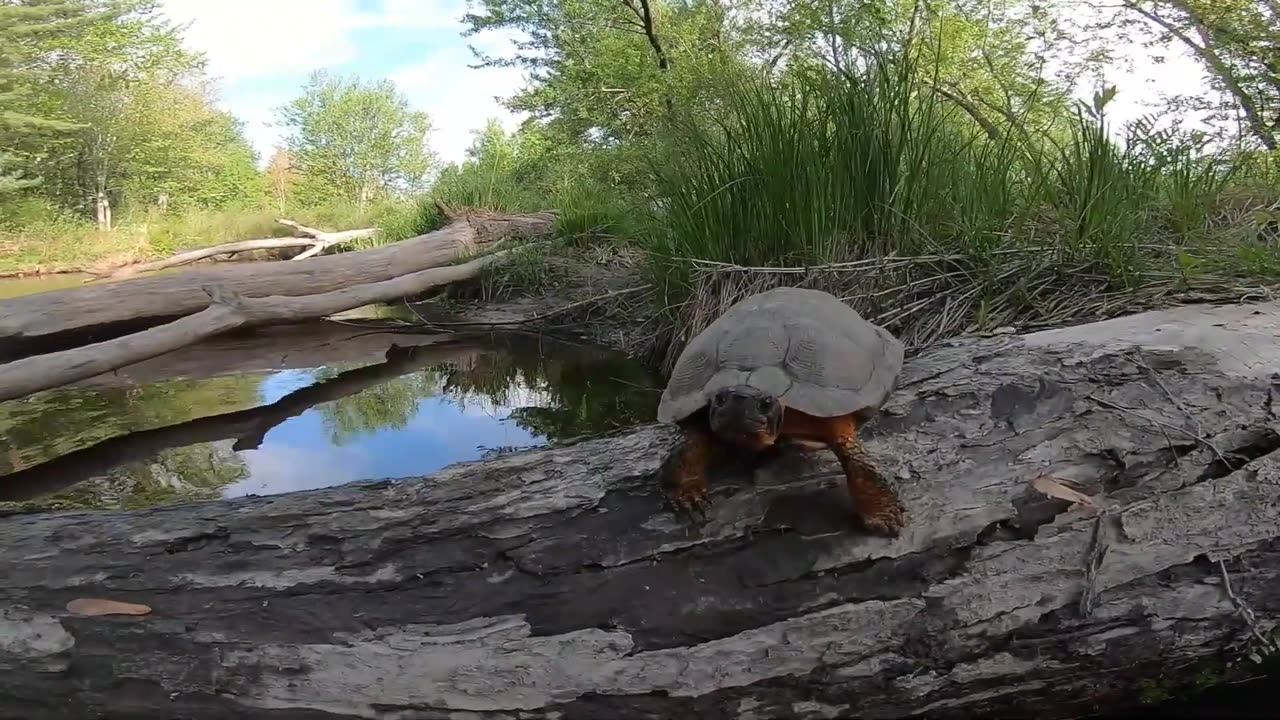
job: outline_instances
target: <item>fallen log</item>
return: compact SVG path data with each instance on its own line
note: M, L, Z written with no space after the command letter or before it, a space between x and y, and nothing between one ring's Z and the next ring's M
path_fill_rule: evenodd
M204 287L210 302L205 310L147 330L85 346L17 360L0 365L0 401L10 400L96 376L109 371L159 356L231 330L312 320L373 303L383 302L421 293L429 289L477 276L484 268L509 251L504 249L458 265L431 268L380 282L358 285L325 293L297 296L240 297L220 286Z
M127 463L146 462L163 450L231 439L235 441L231 449L237 451L257 449L270 431L285 421L321 404L347 397L417 369L444 362L468 363L488 351L476 344L436 335L432 342L403 346L393 345L386 351L384 361L344 371L333 378L297 389L269 404L204 417L118 436L70 452L47 461L0 476L0 502L23 502L60 492L88 479L103 476L116 467Z
M293 296L327 293L358 285L381 282L427 269L444 266L504 240L532 239L554 232L555 215L549 212L526 215L497 215L473 211L461 212L441 208L452 221L443 228L418 237L367 250L288 261L259 262L188 269L184 271L67 288L0 300L0 362L116 337L199 312L209 305L203 287L216 285L242 297Z
M103 279L119 279L143 273L178 267L221 255L228 255L259 250L303 247L308 249L290 259L294 261L309 258L335 246L355 240L374 236L377 232L376 227L335 232L328 232L308 227L287 219L277 219L276 222L298 231L302 236L268 238L236 241L192 250L154 261L121 266L84 281L91 282Z
M391 328L360 327L323 321L233 331L162 355L70 384L87 388L137 386L177 379L198 379L285 370L365 364L380 362L391 345L427 345L440 343L447 335L398 332Z
M948 343L913 357L879 421L866 431L868 452L894 481L907 509L907 528L894 540L852 531L837 463L828 453L786 454L754 471L713 476L706 524L687 525L665 510L654 474L675 440L672 428L652 426L575 445L454 466L422 480L368 482L321 490L130 512L81 512L0 518L0 716L34 720L88 716L169 717L638 719L677 718L1065 718L1137 702L1144 681L1175 691L1186 678L1237 678L1266 645L1280 617L1280 457L1272 378L1280 368L1280 305L1187 307L1062 330ZM149 614L98 616L72 613L96 598L146 606ZM1090 502L1073 503L1035 489L1073 488Z

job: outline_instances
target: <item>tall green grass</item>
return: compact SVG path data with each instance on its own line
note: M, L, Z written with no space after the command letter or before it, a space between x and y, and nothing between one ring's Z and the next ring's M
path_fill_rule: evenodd
M809 285L835 291L918 346L952 333L1006 323L1049 324L1106 315L1185 291L1231 295L1245 285L1275 281L1276 275L1257 261L1258 247L1241 245L1219 208L1236 171L1181 138L1138 125L1117 142L1105 116L1110 90L1063 114L1056 126L1036 132L1002 117L998 133L991 133L932 88L930 69L917 66L909 50L903 56L872 58L858 75L799 74L784 81L745 76L729 86L723 110L714 119L685 122L668 159L653 168L663 211L661 229L652 240L655 276L682 309L675 320L674 346L744 295L780 284Z

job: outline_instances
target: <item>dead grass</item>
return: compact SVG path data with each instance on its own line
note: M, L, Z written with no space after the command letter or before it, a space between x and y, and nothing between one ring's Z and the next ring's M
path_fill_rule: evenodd
M822 290L842 299L864 317L896 334L910 353L957 335L1010 327L1020 332L1086 323L1175 304L1199 302L1235 302L1270 299L1280 283L1266 283L1255 278L1208 272L1147 271L1136 274L1125 287L1117 287L1114 279L1086 265L1060 265L1046 261L1049 247L999 251L987 266L978 266L970 255L890 257L804 267L749 267L691 259L693 289L687 300L664 311L672 320L664 333L652 337L652 351L664 371L669 371L686 343L739 300L783 285Z

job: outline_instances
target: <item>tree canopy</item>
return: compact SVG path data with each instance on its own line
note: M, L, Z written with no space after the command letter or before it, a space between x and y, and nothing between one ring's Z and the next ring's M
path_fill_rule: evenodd
M407 196L423 190L435 161L426 143L431 123L426 113L411 109L408 101L390 81L363 82L358 78L344 78L318 70L311 77L300 96L279 110L282 125L289 131L285 144L305 183L306 191L319 198L344 198L363 208L375 200L390 196Z

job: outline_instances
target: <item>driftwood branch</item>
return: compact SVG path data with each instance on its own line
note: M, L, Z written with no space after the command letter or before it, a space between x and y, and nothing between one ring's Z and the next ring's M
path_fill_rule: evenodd
M509 215L449 210L450 223L440 230L400 242L366 250L287 261L245 263L232 266L199 267L176 272L44 292L0 301L0 362L85 344L86 335L95 340L117 337L206 310L209 299L203 288L216 285L237 296L246 297L315 295L388 280L445 265L506 240L532 239L553 233L557 219L553 213Z
M454 466L420 480L367 482L308 492L135 511L14 515L0 521L0 709L28 720L89 716L170 717L551 719L1008 717L1053 720L1134 703L1151 677L1167 688L1208 671L1225 680L1248 671L1246 656L1280 621L1280 449L1271 378L1280 370L1280 306L1182 308L1058 331L949 343L913 357L879 421L866 432L867 452L899 488L909 523L899 539L868 537L850 529L848 501L835 460L826 453L784 455L755 469L714 474L707 523L689 526L666 510L654 475L676 438L671 428L654 426L575 445ZM129 604L146 615L85 616L102 599Z
M123 266L85 281L90 282L101 279L119 279L143 273L178 267L216 256L259 250L304 247L308 249L289 260L295 261L314 256L332 247L355 240L375 236L377 228L368 228L335 232L328 232L308 227L287 219L277 219L276 222L291 228L300 233L300 237L267 238L237 241L188 251L155 261Z
M431 268L380 282L359 285L325 293L297 296L241 297L220 286L205 286L210 303L204 311L141 332L81 347L13 361L0 366L0 402L82 380L164 354L235 329L290 323L323 317L362 306L415 295L432 288L475 277L488 265L509 251L503 250L454 266Z

